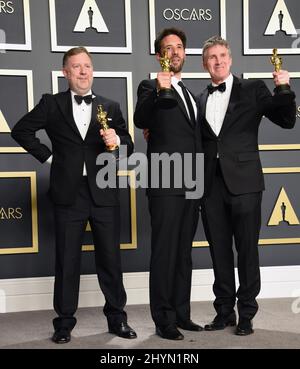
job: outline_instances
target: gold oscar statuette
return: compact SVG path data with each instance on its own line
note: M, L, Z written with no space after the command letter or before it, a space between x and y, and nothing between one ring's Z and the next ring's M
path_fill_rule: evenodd
M279 72L282 68L282 57L278 55L278 51L277 48L273 48L273 53L271 57L270 56L270 61L274 66L274 70L275 72ZM280 95L290 95L291 93L290 86L287 84L284 83L276 87L277 93Z
M162 108L166 109L174 107L177 105L177 101L175 97L174 92L171 88L161 88L158 93L157 104L160 108ZM171 70L171 62L168 56L168 52L169 51L165 50L162 57L160 59L160 64L163 72L170 72Z
M107 112L103 110L103 106L102 105L98 105L97 108L97 120L99 123L101 127L104 131L108 130L110 128L108 124L107 113ZM118 145L108 145L110 146L106 146L107 150L107 151L112 152L118 149Z
M282 59L277 53L277 48L275 48L274 47L272 56L270 57L270 61L274 66L274 68L275 72L279 72L281 70L282 64Z
M166 49L164 52L164 54L160 59L160 64L163 72L170 72L171 70L170 59L168 57L168 53Z

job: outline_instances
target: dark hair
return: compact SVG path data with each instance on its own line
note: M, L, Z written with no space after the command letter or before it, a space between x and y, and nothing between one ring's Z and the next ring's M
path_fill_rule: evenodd
M179 37L181 39L184 49L186 48L186 37L185 33L181 30L177 28L173 27L174 28L167 28L162 30L158 35L155 41L154 45L155 49L155 53L159 53L160 55L161 47L161 43L163 39L167 36L171 35L175 35Z
M77 55L83 53L87 54L92 61L92 59L91 55L85 47L79 46L80 47L75 47L70 49L64 54L63 59L63 66L64 68L67 63L68 59L72 56Z

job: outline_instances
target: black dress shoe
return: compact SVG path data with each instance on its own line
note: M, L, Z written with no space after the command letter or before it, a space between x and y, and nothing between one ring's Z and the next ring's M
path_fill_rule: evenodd
M58 344L61 344L70 342L71 338L71 334L69 329L67 328L57 328L54 333L52 337L52 341Z
M203 329L204 328L195 323L191 320L187 320L185 321L178 321L177 324L178 327L184 330L193 331L202 331Z
M109 330L109 332L115 334L121 338L132 339L136 338L137 336L136 332L125 322L123 322L114 325L108 324Z
M211 323L204 326L204 330L207 331L223 330L224 329L228 326L235 326L236 324L236 315L233 313L226 317L225 317L218 315L217 315Z
M181 333L176 327L175 325L169 325L167 326L156 326L156 334L165 339L174 340L183 340L184 338L184 337Z
M254 331L252 327L252 321L247 319L242 319L244 320L240 320L237 326L235 333L236 335L243 336L249 335L254 333Z

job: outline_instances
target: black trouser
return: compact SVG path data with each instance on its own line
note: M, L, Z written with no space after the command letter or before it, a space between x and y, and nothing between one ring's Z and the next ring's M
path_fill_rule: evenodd
M194 200L186 200L184 196L149 197L149 206L151 217L152 234L151 247L150 284L150 305L152 317L157 326L165 326L176 323L179 320L184 321L190 319L190 301L192 266L192 259L191 255L193 238L196 230L199 216L199 203Z
M260 289L260 278L258 248L259 233L261 225L261 204L262 192L237 195L233 195L228 191L221 172L220 166L218 165L211 190L208 196L202 200L201 209L203 223L207 239L210 245L210 250L212 258L215 278L213 289L215 296L214 306L218 314L224 316L228 315L234 311L236 296L238 300L238 310L240 318L252 319L256 313L258 308L256 297L259 293ZM233 238L234 238L237 254L237 263L239 279L239 287L236 294L234 269Z
M54 300L54 308L59 317L54 320L54 327L65 326L71 329L75 326L76 320L73 316L75 314L78 304L80 272L81 249L88 220L91 226L95 249L95 258L96 270L100 286L105 298L106 303L103 310L107 318L109 323L116 324L127 319L126 314L123 309L126 303L126 295L123 284L120 256L120 214L118 206L106 207L97 207L93 202L89 189L86 177L83 177L79 192L74 204L70 206L65 206L55 205L56 241L56 258L55 277Z

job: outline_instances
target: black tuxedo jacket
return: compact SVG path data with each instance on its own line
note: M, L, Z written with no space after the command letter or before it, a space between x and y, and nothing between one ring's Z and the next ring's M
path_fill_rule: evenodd
M275 88L273 97L263 81L259 80L245 80L234 77L232 90L228 107L220 133L217 137L205 118L208 93L207 89L203 91L197 99L200 112L199 119L202 135L205 160L205 194L209 193L214 175L216 162L217 153L219 153L219 158L222 171L225 182L230 192L237 195L246 193L257 192L264 190L264 183L261 163L258 148L258 131L261 120L264 115L274 123L284 128L293 128L296 120L296 115L295 94L280 96Z
M192 154L192 160L189 164L194 167L195 163L195 154L202 152L201 135L199 127L191 122L187 113L184 103L179 95L173 87L173 90L178 103L177 107L166 109L158 108L156 104L157 97L156 80L143 80L138 87L138 99L134 116L135 125L139 128L148 128L150 132L147 149L148 163L150 164L150 160L151 154L156 153L160 154L165 153L170 154L178 153L183 160L183 154L188 153ZM174 195L184 195L187 190L182 177L182 186L178 189L174 184L174 178L172 174L173 170L171 168L170 188L162 188L161 180L159 183L159 188L149 188L147 194L151 196ZM151 185L151 165L148 166L149 170L149 182ZM162 176L162 172L160 170L160 180Z
M69 90L55 95L45 94L36 107L19 121L12 130L12 137L26 150L42 163L53 155L50 174L50 194L55 204L66 205L71 205L75 200L83 173L83 166L85 161L89 185L93 199L98 206L113 206L118 204L118 189L99 189L96 184L96 174L102 168L96 165L96 159L99 154L105 151L105 145L99 133L99 124L96 118L98 104L102 104L104 110L108 112L109 123L110 127L114 128L121 141L121 145L127 145L129 156L133 150L133 144L118 104L101 96L96 96L92 103L92 116L88 131L84 141L81 137L73 117L71 94ZM36 137L36 130L45 129L52 143L52 151Z

